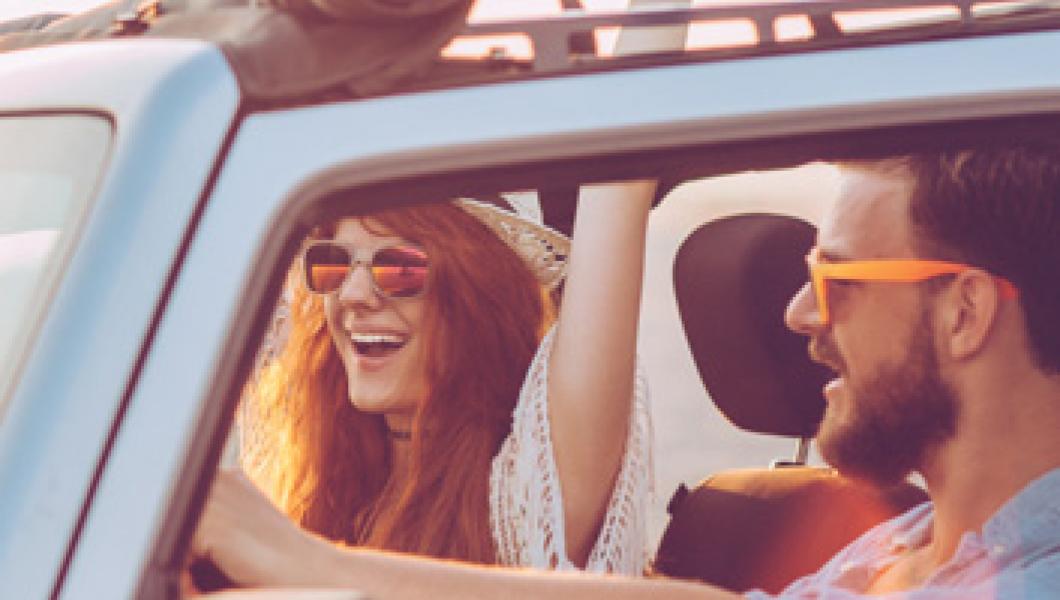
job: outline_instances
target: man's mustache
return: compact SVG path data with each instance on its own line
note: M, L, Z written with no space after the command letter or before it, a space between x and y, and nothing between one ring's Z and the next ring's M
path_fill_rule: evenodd
M838 351L833 344L822 336L811 338L808 347L808 353L811 360L817 363L821 364L838 373L846 371L844 362Z

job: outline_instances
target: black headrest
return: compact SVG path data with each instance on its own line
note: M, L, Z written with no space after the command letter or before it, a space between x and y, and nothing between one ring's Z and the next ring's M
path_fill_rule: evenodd
M800 220L780 215L752 214L725 218L704 224L685 240L677 254L674 270L676 296L686 336L702 380L714 403L733 424L748 431L788 436L813 437L825 407L821 389L830 376L826 369L809 361L806 338L788 330L783 323L783 312L790 298L807 279L804 258L815 238L814 227Z

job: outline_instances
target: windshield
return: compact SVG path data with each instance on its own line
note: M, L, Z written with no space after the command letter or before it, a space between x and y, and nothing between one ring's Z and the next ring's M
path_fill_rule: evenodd
M20 115L0 118L0 242L0 329L0 413L2 417L19 366L34 337L37 326L50 298L50 291L58 281L73 232L88 203L103 163L111 135L110 123L103 118L85 115Z

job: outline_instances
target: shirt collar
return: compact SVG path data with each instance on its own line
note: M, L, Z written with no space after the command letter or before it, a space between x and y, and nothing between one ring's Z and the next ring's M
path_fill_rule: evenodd
M1060 547L1060 501L1060 468L1056 468L1032 481L1006 502L984 523L980 540L995 560L1004 562L1007 557L1013 559ZM886 549L892 557L911 549L919 548L929 543L933 533L934 507L929 502L896 519L895 526L886 538Z
M888 538L888 550L890 554L900 554L910 549L922 547L930 541L932 534L934 508L932 503L923 503L904 515L895 522L896 527Z
M983 526L983 540L995 555L1014 555L1022 556L1060 547L1060 500L1060 468L1056 468L1034 480L1006 502Z

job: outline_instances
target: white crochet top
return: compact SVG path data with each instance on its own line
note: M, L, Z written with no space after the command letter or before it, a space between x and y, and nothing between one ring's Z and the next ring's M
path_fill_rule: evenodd
M552 443L547 398L548 357L551 351L553 331L543 340L529 369L513 415L512 430L493 460L490 477L490 524L499 564L546 569L572 570L576 568L567 556L562 494ZM636 373L629 430L623 459L600 531L591 551L585 569L589 572L642 575L647 561L646 524L653 488L652 432L645 379L638 365Z

